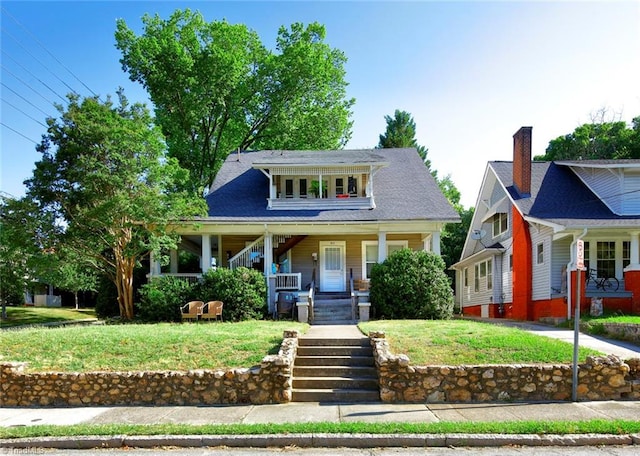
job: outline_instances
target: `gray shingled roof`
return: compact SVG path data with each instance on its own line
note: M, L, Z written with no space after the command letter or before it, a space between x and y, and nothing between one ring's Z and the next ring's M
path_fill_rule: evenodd
M545 162L533 161L531 176L531 198L521 198L513 184L512 162L494 161L489 164L502 184L506 189L521 213L527 216L545 220L555 224L570 227L638 227L638 217L616 215L587 187L569 167L574 162ZM600 160L596 163L603 165L610 162ZM580 161L584 164L590 161Z
M215 221L255 223L280 221L285 222L356 222L418 220L429 221L459 221L459 216L442 193L416 151L412 149L384 149L304 152L288 151L256 151L230 155L220 169L206 199L209 206L209 219ZM363 163L364 158L370 161L389 163L387 167L380 169L375 175L373 185L376 209L346 210L267 210L267 199L269 194L268 179L261 171L253 168L254 163L280 163L284 157L300 161L318 158L312 163Z

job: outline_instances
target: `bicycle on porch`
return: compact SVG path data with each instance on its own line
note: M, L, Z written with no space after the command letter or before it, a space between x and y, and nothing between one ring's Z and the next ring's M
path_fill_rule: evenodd
M591 281L595 282L596 289L601 289L606 292L614 292L618 290L619 286L619 282L617 278L613 277L608 277L605 275L600 275L596 269L589 269L587 278L586 279L586 283L587 289Z

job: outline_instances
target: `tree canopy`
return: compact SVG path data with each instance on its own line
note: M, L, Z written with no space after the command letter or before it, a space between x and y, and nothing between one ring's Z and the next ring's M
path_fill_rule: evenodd
M47 119L48 129L37 149L42 153L42 159L37 164L32 178L26 181L27 191L26 199L37 206L38 212L54 221L49 227L40 248L58 253L64 251L95 271L110 278L116 285L121 318L129 319L133 318L133 270L137 262L150 251L157 251L163 246L174 246L176 238L166 231L167 222L178 218L205 214L204 202L179 189L189 177L189 173L180 167L174 159L166 158L163 137L146 108L139 104L130 105L120 90L117 105L109 98L103 102L97 97L81 99L78 95L70 95L67 109L59 106L60 117Z
M147 90L155 106L157 121L166 137L170 156L177 158L180 164L191 172L190 190L196 192L210 186L220 166L229 153L237 149L337 149L343 147L351 136L353 99L346 98L345 55L325 42L325 28L316 22L306 26L298 22L278 30L275 53L264 46L256 32L241 24L231 24L225 21L206 22L201 13L178 9L166 21L157 16L144 15L143 20L144 32L138 37L122 19L117 22L116 46L122 53L121 63L131 80L141 83Z
M396 109L393 117L385 115L386 127L385 133L379 135L379 142L377 148L408 148L412 147L416 148L419 154L427 166L431 171L431 162L427 158L428 149L418 144L415 137L416 133L416 125L410 113Z
M625 121L587 123L579 126L571 133L551 140L544 155L534 157L534 160L543 160L547 161L560 160L615 159L640 159L640 116L633 119L630 128Z

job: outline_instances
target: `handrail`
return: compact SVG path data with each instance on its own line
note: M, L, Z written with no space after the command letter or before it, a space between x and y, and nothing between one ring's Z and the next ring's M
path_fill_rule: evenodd
M313 278L310 287L308 296L309 312L309 323L312 323L314 319L314 301L315 285L315 281Z
M261 258L264 254L264 236L261 236L246 247L233 257L229 259L229 269L235 269L242 266L249 268L251 268L254 262L255 262L251 255L254 253L259 254L254 258Z
M356 316L355 309L358 303L358 297L356 293L355 292L353 274L353 270L350 270L350 280L349 278L350 288L351 308L351 312L352 320L355 321L356 319L355 314Z

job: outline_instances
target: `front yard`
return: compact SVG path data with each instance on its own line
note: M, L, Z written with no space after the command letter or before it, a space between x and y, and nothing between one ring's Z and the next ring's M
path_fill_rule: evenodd
M259 363L265 355L278 353L284 329L297 329L304 333L308 325L289 321L249 321L237 323L134 324L55 328L30 328L0 332L0 344L3 348L0 361L28 361L28 371L129 371L211 369L237 367L249 367ZM548 338L530 334L522 330L469 321L455 320L444 321L403 320L399 321L374 321L358 325L364 333L374 330L385 330L393 353L408 355L414 365L431 365L541 363L570 363L572 358L572 345ZM587 349L580 349L580 361L598 352Z
M367 334L371 331L384 331L393 353L409 355L412 365L507 364L542 363L571 363L573 354L573 345L550 338L535 335L519 329L466 320L382 320L362 323L358 326ZM582 363L588 355L595 355L600 353L586 348L579 348L579 358Z
M305 330L306 325L289 321L248 321L239 323L129 324L57 328L30 328L0 332L1 361L28 361L28 371L130 371L210 369L232 367L249 367L259 363L265 355L277 353L282 341L283 331L287 329Z

